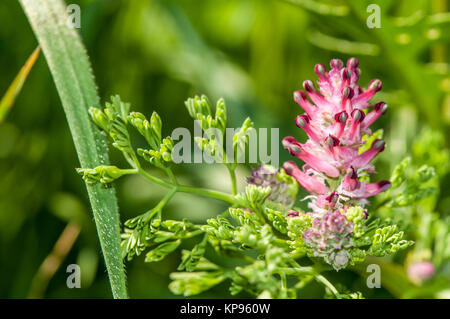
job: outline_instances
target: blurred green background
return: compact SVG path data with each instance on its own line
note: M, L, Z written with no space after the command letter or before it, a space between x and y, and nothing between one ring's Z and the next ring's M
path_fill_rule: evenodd
M353 270L327 274L329 278L363 292L366 297L431 297L450 298L450 237L449 232L450 194L448 144L450 117L450 72L448 43L450 36L449 2L441 0L370 0L315 1L311 0L274 1L270 0L70 0L81 7L81 34L90 57L102 101L117 93L136 110L148 115L155 109L162 117L164 134L169 135L175 127L193 128L183 101L194 94L206 94L213 100L224 96L228 106L230 127L238 127L248 115L258 127L280 127L280 138L290 134L304 140L293 119L302 112L292 100L292 92L299 89L303 80L316 79L313 69L316 63L328 64L329 59L358 57L362 72L360 85L365 87L374 76L383 80L383 90L375 98L389 103L389 111L375 126L383 129L388 146L377 164L379 177L389 178L392 169L406 155L412 155L417 167L424 163L436 166L439 179L433 182L440 189L437 195L410 209L384 212L388 217L401 220L409 227L408 236L417 242L408 252L387 260L386 271L404 278L407 264L412 260L431 260L436 268L435 277L420 285L407 282L407 289L385 286L380 289L367 289L364 276ZM40 56L6 121L0 125L0 298L44 297L51 298L112 297L83 181L75 172L78 162L63 110L44 57ZM17 0L2 0L0 4L0 97L38 44ZM127 264L129 294L135 298L171 298L168 274L176 269L180 256L178 251L162 262L146 265L142 256ZM138 177L129 177L118 181L117 186L122 221L144 212L161 198L162 190ZM222 211L224 206L217 201L178 194L168 207L166 216L201 221ZM224 167L184 165L175 169L182 182L199 186L229 190L227 171ZM60 237L59 248L69 253L53 275L49 275L56 261L52 260L38 270ZM73 263L81 265L82 289L68 289L66 267ZM381 28L370 29L366 24L369 3L379 3L381 11ZM227 283L198 297L228 297ZM312 284L303 290L299 297L322 297L320 287ZM111 162L122 164L121 153L111 151ZM242 167L238 172L242 184L251 167ZM280 162L289 159L287 152L280 151Z

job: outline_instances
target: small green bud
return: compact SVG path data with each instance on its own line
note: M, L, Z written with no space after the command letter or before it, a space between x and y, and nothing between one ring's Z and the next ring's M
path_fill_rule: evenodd
M92 107L90 109L89 107L89 112L94 123L104 131L107 132L109 131L110 123L109 119L108 118L105 113L103 113L100 109Z

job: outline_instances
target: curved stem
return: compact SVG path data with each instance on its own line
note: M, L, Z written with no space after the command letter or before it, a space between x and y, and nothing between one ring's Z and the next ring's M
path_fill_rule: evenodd
M291 263L294 268L281 268L280 270L286 271L285 273L289 275L289 274L296 275L303 275L308 274L313 275L316 281L321 284L330 289L330 290L337 299L341 299L341 297L338 291L331 282L328 281L324 276L319 273L321 271L316 267L310 267L312 266L304 267L300 266L296 261L292 261Z
M341 299L339 292L337 290L331 282L330 282L323 276L319 274L315 274L315 277L316 281L317 281L325 286L330 289L330 290L337 299Z
M181 185L174 185L174 184L153 176L151 175L143 169L139 167L138 173L144 177L152 182L164 187L169 188L176 187L177 191L186 193L190 193L199 195L213 198L227 202L233 204L235 200L234 201L234 196L218 191L194 187Z

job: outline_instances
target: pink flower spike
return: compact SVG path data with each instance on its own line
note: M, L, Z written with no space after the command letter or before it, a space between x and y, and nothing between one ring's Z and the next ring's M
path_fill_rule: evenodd
M294 94L294 101L313 119L315 115L317 110L317 107L311 103L310 102L307 98L306 93L302 91L295 91Z
M291 155L295 156L300 159L313 168L313 169L324 173L331 177L336 178L339 176L339 170L334 166L326 161L319 158L311 154L304 150L303 146L299 143L294 142L289 145L288 149Z
M296 119L296 123L297 127L302 128L311 140L312 140L318 144L322 143L321 142L321 138L318 135L315 129L310 124L310 118L306 115L298 115Z
M356 168L363 168L379 153L384 150L385 145L385 141L381 140L382 139L378 139L373 142L373 143L370 149L366 151L352 159L347 163L345 163L346 165L355 167Z
M321 182L314 177L306 174L298 168L296 164L292 161L288 161L283 164L283 168L287 174L295 178L298 182L304 189L310 193L315 194L325 194L329 191L327 187Z
M382 115L386 113L388 105L384 102L380 102L376 104L375 105L373 109L373 110L368 113L363 121L361 125L362 128L366 128L370 126L372 124Z
M365 192L363 196L363 198L371 197L376 195L387 190L391 187L391 182L386 180L383 180L376 183L370 183L365 185Z
M366 108L368 107L368 103L378 91L380 91L382 87L382 82L378 79L373 79L369 84L368 89L354 98L353 98L352 102L354 107L362 108Z

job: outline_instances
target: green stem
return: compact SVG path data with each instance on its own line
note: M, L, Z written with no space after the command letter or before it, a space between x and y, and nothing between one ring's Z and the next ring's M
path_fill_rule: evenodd
M237 194L237 188L236 177L235 168L230 167L232 166L227 165L228 170L230 175L232 188L232 194L235 195Z
M184 235L179 238L186 239L191 238L205 233L205 231L204 231L200 229L201 230L197 230L184 234L186 235Z
M285 293L287 289L287 285L286 274L284 273L280 273L281 281L281 290Z
M337 299L341 299L341 297L338 291L337 290L331 282L330 282L323 276L319 274L315 274L315 277L316 281L322 284L328 288L330 289L330 290Z
M301 267L296 261L292 261L291 264L295 267L293 268L282 268L279 270L284 270L287 275L291 274L292 275L307 275L305 274L313 275L316 281L321 284L330 289L330 290L336 298L341 299L341 297L338 291L331 282L330 282L323 276L319 273L321 269L317 269L317 266L313 267Z
M314 275L317 273L316 272L313 267L304 267L298 266L300 267L292 268L280 268L278 271L280 274L283 273L286 275L290 275L294 276L299 275Z
M177 191L176 187L174 187L170 192L165 195L163 199L159 202L155 208L156 209L161 210L175 194Z
M234 201L234 196L221 192L212 190L181 185L174 185L174 184L153 176L151 175L143 169L139 167L138 171L140 175L154 183L167 188L171 188L176 187L177 191L187 193L195 194L207 197L209 197L224 201L233 204L235 200Z
M176 178L172 170L170 169L172 168L168 168L167 167L166 172L173 184L178 185L177 179Z

